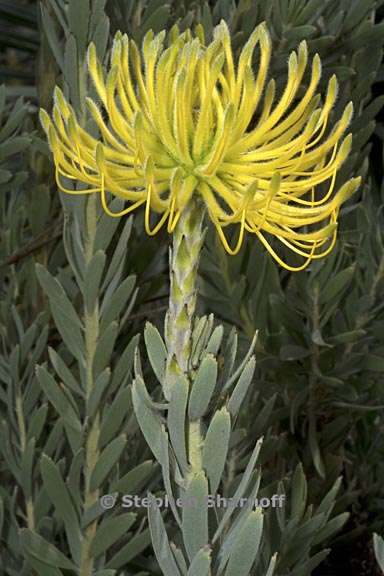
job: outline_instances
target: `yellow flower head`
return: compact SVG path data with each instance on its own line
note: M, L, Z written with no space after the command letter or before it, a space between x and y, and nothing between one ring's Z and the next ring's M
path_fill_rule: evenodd
M205 203L207 212L228 252L234 254L240 249L245 231L255 234L277 261L290 270L303 269L312 259L322 257L330 251L335 243L338 212L342 203L355 191L360 182L359 178L350 180L334 193L337 171L351 150L351 135L344 136L352 115L352 103L348 104L340 120L328 131L329 116L337 95L337 79L332 76L323 103L316 92L321 74L321 63L318 54L313 58L310 82L301 98L296 97L308 62L307 46L304 40L289 58L287 84L277 98L274 79L266 81L271 54L271 42L265 23L256 28L243 48L236 66L233 58L228 28L223 20L215 29L213 41L206 46L202 27L198 25L194 39L189 29L182 33L175 26L170 32L168 45L164 47L165 31L155 36L151 30L144 38L141 55L134 41L117 32L112 48L109 73L105 76L94 45L89 45L88 68L100 101L87 98L88 109L101 135L96 139L80 125L75 113L60 90L56 87L53 120L41 109L41 122L47 134L55 162L57 183L60 190L72 194L99 193L104 210L112 216L123 216L145 203L145 226L148 234L155 234L167 220L168 232L173 230L181 213L194 194ZM273 236L305 259L301 266L294 268L283 262L265 236ZM238 240L234 249L229 246L223 228L235 222L240 226ZM127 205L120 213L113 213L108 206L107 193L126 199ZM65 189L62 177L89 185L85 190ZM257 76L252 71L252 57L257 44L260 49ZM158 223L151 229L150 210L160 214ZM315 199L316 191L322 183L325 187L320 198Z

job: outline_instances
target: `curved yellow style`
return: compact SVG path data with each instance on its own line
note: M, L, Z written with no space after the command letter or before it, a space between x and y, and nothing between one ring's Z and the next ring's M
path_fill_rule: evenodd
M317 54L313 59L309 84L300 98L298 94L308 62L307 46L304 40L289 58L287 83L277 98L274 79L267 81L271 50L271 41L265 23L260 24L253 32L235 65L227 26L223 20L214 30L213 41L206 46L202 29L198 25L194 39L191 30L181 33L174 26L165 44L165 31L155 35L149 30L143 41L141 53L135 43L120 33L116 34L111 52L109 71L105 74L92 43L88 51L88 67L97 95L97 101L87 98L89 115L100 135L96 138L80 125L75 113L60 90L56 87L52 120L43 109L39 113L54 157L57 183L60 190L71 194L100 193L102 207L109 215L119 217L145 204L144 219L147 233L153 235L167 222L168 231L173 232L181 213L194 194L202 200L227 252L233 254L239 252L246 232L256 236L280 265L290 270L301 270L312 260L328 254L335 242L338 215L341 204L351 196L360 184L360 178L351 179L335 192L336 174L351 150L351 136L345 134L353 113L351 102L340 119L331 129L329 117L337 96L338 85L335 76L331 77L322 105L317 90L321 74L321 62ZM272 236L304 259L302 266L293 267L282 260L270 243ZM109 195L121 197L128 204L121 212L113 213L108 206ZM234 248L230 246L224 232L225 227L234 224L240 226ZM260 51L258 71L254 76L251 64L256 45ZM69 188L68 179L87 184L89 189ZM159 215L151 224L151 211Z

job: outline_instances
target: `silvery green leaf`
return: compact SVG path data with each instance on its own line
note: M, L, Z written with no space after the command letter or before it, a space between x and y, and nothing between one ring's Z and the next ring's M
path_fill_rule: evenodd
M156 32L160 32L161 30L166 28L169 18L171 9L169 4L162 4L162 5L148 15L148 16L141 25L140 31L140 35L144 35L148 30L152 29Z
M213 323L214 319L212 313L207 317L202 317L197 324L194 331L193 335L191 357L191 362L194 367L198 365L200 356L208 341L212 331Z
M244 368L236 385L232 393L228 402L227 407L232 416L236 416L239 410L248 390L252 380L254 374L256 363L255 358L253 355L248 361Z
M92 472L90 483L90 489L95 490L100 487L100 486L119 459L127 443L127 439L125 435L121 435L115 439L102 451Z
M135 376L139 376L143 379L143 372L141 360L140 351L138 347L137 347L134 352L133 367Z
M358 2L351 3L349 7L347 14L343 17L343 33L346 34L359 24L367 15L370 11L374 9L374 3L370 1L362 3Z
M73 391L79 395L84 397L84 392L80 387L77 381L69 369L64 361L61 357L53 348L49 347L48 350L49 357L54 368L57 374L62 381L67 386Z
M82 0L80 3L76 0L70 0L68 4L68 21L69 27L73 34L81 52L82 53L85 49L88 33L88 25L90 18L90 0Z
M64 426L66 434L67 437L73 454L77 453L81 446L82 440L82 432L79 432L75 430L71 427L65 422L64 421Z
M63 438L63 434L64 426L62 418L58 418L52 428L44 445L44 453L50 457L54 457L54 454L60 451Z
M86 409L86 415L88 420L92 420L94 416L100 407L100 403L108 387L110 379L110 369L106 368L96 379L93 387L89 396Z
M30 529L22 528L20 532L21 545L24 551L37 559L42 561L51 566L68 570L76 570L75 564L70 560L52 544Z
M135 413L137 419L142 432L149 447L153 453L156 459L160 462L162 457L162 426L160 417L154 410L149 407L148 400L148 394L143 380L140 376L136 376L135 380L132 387L132 396Z
M292 541L304 543L314 539L314 536L319 533L321 528L324 527L325 521L325 514L318 514L313 517L306 520L301 524L297 523L299 525L290 531L286 530L285 538ZM297 550L297 560L300 557L299 550Z
M257 442L242 477L233 497L234 503L238 502L244 495L247 489L258 458L263 440L261 437ZM235 505L227 508L221 520L212 540L212 544L214 544L218 538L235 510Z
M354 275L356 267L355 265L351 265L340 272L335 276L331 278L320 294L320 302L326 304L330 302L334 298L340 297L341 293L347 288L351 281Z
M172 389L168 412L167 421L170 439L172 446L181 469L184 474L188 468L186 448L185 420L186 416L186 410L188 398L189 386L186 376L182 375L177 378L175 384Z
M172 542L170 544L175 560L182 575L183 576L187 576L188 569L184 555L182 551Z
M43 25L46 32L49 44L53 54L59 67L62 72L64 68L64 61L62 53L62 49L61 44L56 32L56 27L54 22L50 14L48 9L43 5L41 5L41 10Z
M291 519L296 517L301 518L303 515L306 507L307 499L307 484L303 469L301 464L298 464L293 475L291 483L291 496L290 500L291 506Z
M52 8L59 23L65 34L66 37L68 33L68 27L67 20L63 13L64 9L61 1L59 0L49 0L49 4Z
M75 38L72 33L70 33L65 44L64 53L64 72L65 82L75 109L81 110L81 102L79 88L79 80L80 76L77 71L79 66L79 55L78 46Z
M32 556L29 552L25 552L25 555L28 559L28 565L40 576L63 576L63 572L59 568L51 566L34 556Z
M148 509L148 517L149 525L153 547L157 560L164 576L181 576L181 575L172 553L162 517L155 498L150 493L151 504Z
M42 266L38 264L36 266L36 272L41 285L46 293L49 299L53 316L57 327L67 347L76 358L80 359L84 357L84 342L82 334L83 326L73 306L65 293L63 288L59 282Z
M317 553L309 559L301 564L299 568L295 570L295 576L306 576L312 573L315 568L320 565L323 560L329 555L330 549L326 549Z
M121 548L107 564L105 568L115 568L117 569L129 563L132 559L141 554L142 551L149 546L151 542L151 538L150 531L147 529L142 532L130 538L129 542Z
M107 549L118 541L122 536L126 535L129 530L135 521L137 515L133 513L126 513L113 517L106 518L98 527L90 548L90 552L91 556L96 557L104 553Z
M209 340L205 349L205 353L207 354L211 354L214 356L216 356L218 352L222 342L224 330L223 331L223 326L220 325L215 328Z
M191 477L187 482L186 489L183 496L185 500L182 509L182 530L184 543L188 556L191 561L200 549L208 544L208 484L206 476L203 472L198 472Z
M277 394L275 394L270 397L260 412L257 416L254 423L253 429L256 436L262 433L266 428L268 421L273 409Z
M118 318L123 310L126 307L128 299L131 298L132 292L135 285L136 278L133 274L124 279L115 291L110 296L108 293L108 288L106 293L100 310L101 316L101 320L100 331L103 332L110 323Z
M224 407L215 413L210 424L203 444L202 461L208 477L210 490L210 494L216 494L225 465L228 452L231 424L230 415L226 407Z
M323 459L320 450L318 439L318 433L316 427L316 423L313 415L310 415L308 429L308 442L314 465L317 471L321 478L325 479L325 469Z
M48 409L48 404L43 404L36 410L32 413L28 428L27 435L27 441L32 438L35 438L36 442L38 441L43 430L45 425Z
M81 527L83 531L88 526L96 520L100 518L105 516L106 510L102 503L102 500L98 498L92 505L87 508L82 508L81 523ZM109 492L108 496L112 496L115 502L116 502L119 496L117 493Z
M227 563L235 542L237 539L248 517L249 512L253 507L252 503L254 502L257 497L261 480L261 473L257 473L256 480L254 486L251 492L247 497L247 501L244 505L238 504L239 512L234 521L226 533L224 540L221 544L219 554L219 558L220 562L217 570L218 574L222 574Z
M244 370L244 369L251 357L255 348L258 335L258 332L256 331L250 346L246 355L238 367L233 373L228 380L224 383L223 390L224 391L228 390L235 381L237 380Z
M95 31L93 35L93 40L98 51L99 55L104 55L107 47L109 37L110 23L109 18L105 17L100 19L98 23Z
M83 291L84 287L84 274L85 266L84 249L78 222L75 220L71 226L66 218L63 227L63 243L67 259L75 276L77 284L80 290Z
M196 321L192 333L191 359L193 365L196 365L198 358L196 353L196 349L201 339L207 323L207 318L208 317L204 316L194 320Z
M225 572L225 576L248 576L255 561L258 551L261 539L263 527L263 515L259 508L248 513L236 540L234 541L227 567Z
M160 383L164 384L165 371L167 355L167 351L164 343L156 327L151 324L152 323L147 322L144 331L144 336L147 352L151 365L156 376Z
M334 508L336 496L341 486L342 482L342 478L340 475L336 480L332 487L324 497L320 503L316 510L317 513L324 513L327 519Z
M112 322L101 335L96 347L96 350L93 365L94 376L96 377L109 365L117 336L118 334L118 322Z
M129 404L131 392L128 387L120 390L116 395L111 405L105 408L101 425L99 442L99 446L102 447L112 439L118 431L127 415L127 411Z
M132 494L141 489L143 485L149 482L157 466L152 460L146 460L128 472L118 480L113 483L111 488L114 493L115 491L127 494Z
M223 355L224 360L224 364L222 372L222 381L225 382L228 380L232 372L237 353L238 339L237 333L235 328L233 327L228 337L225 347Z
M163 480L166 491L169 501L170 506L174 516L177 523L181 526L181 522L179 513L175 503L170 476L169 448L169 442L168 435L166 431L164 426L162 426L160 440L161 446L160 459L159 461L161 465L162 469Z
M38 328L37 323L33 323L20 337L20 341L21 361L25 361L32 347L36 337Z
M196 420L202 417L205 413L207 409L216 384L217 376L217 360L211 355L205 356L200 365L195 378L192 384L188 408L188 412L190 420Z
M273 576L276 563L277 559L277 554L275 553L272 557L269 564L267 572L265 576Z
M95 0L92 4L92 12L89 26L90 34L93 35L96 29L98 24L102 21L106 19L105 8L106 0Z
M4 162L6 158L15 154L19 153L27 148L31 143L30 139L26 137L21 136L19 137L15 137L11 138L0 144L0 162Z
M47 371L43 366L36 366L36 372L37 378L44 392L49 400L66 423L76 431L81 433L82 427L78 414L75 412L73 398L71 402L69 398L69 393L65 394L61 387L57 384L55 380Z
M345 512L336 516L327 522L317 533L313 541L313 545L317 545L328 540L332 535L340 531L347 521L350 516L350 512Z
M65 526L67 538L71 551L74 561L79 563L81 555L81 535L79 521L69 493L66 485L57 466L47 455L43 454L41 461L41 470L44 486L51 501L59 516L63 521Z
M139 342L140 336L136 334L130 341L120 356L115 365L113 370L111 386L111 391L114 391L127 381L127 378L129 378L131 370L133 366L134 354Z
M121 272L122 267L126 254L128 242L132 227L132 216L126 222L122 231L120 235L119 234L119 239L113 255L101 288L102 291L104 291L108 285L114 278L118 277Z
M94 254L85 271L84 286L84 300L86 308L89 313L93 311L97 300L99 296L101 279L103 274L106 258L105 252L99 250Z
M188 571L187 576L209 576L210 572L211 562L211 551L208 546L201 549L196 555L193 559Z
M74 455L72 460L70 466L67 478L67 485L73 501L76 506L76 511L80 517L82 505L82 496L80 490L82 473L84 465L84 449L82 446Z
M103 211L100 216L98 222L96 231L95 236L93 248L96 253L99 250L106 250L110 244L113 236L116 231L120 221L120 219L116 218L111 218L108 214ZM109 208L110 206L111 211L119 211L123 208L124 204L123 200L117 197L115 197L110 203Z

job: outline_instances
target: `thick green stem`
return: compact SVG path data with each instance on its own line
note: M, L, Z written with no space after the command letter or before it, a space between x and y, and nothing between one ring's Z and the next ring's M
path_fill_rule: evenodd
M188 375L191 346L191 338L197 293L197 272L199 259L203 238L202 224L204 215L203 208L195 202L191 202L183 211L178 222L173 235L173 245L170 254L170 291L169 308L166 318L165 334L168 351L168 355L166 371L166 380L167 384L165 393L167 397L177 375L181 373Z
M87 434L85 442L84 497L84 509L86 510L93 506L98 501L99 495L98 490L91 490L90 485L91 476L99 456L99 451L98 447L100 428L100 416L97 412L88 429L86 425ZM98 302L96 302L92 310L85 308L84 317L86 357L86 400L88 402L94 387L93 365L99 333L99 311ZM91 195L88 200L86 218L87 235L85 246L85 257L86 265L90 263L94 250L94 241L96 232L97 216L97 200L96 195ZM80 576L90 576L93 572L93 559L90 553L90 547L97 528L97 519L88 525L83 534L82 552L80 570Z
M192 201L181 214L173 235L173 245L170 254L170 290L169 309L166 316L165 336L168 352L166 371L166 384L164 390L166 398L170 399L171 391L179 374L184 374L189 380L191 345L193 325L197 295L197 273L200 254L203 241L203 226L204 212L203 207L195 201ZM189 443L188 441L189 460L193 471L201 470L201 442L200 421L189 423L188 429Z

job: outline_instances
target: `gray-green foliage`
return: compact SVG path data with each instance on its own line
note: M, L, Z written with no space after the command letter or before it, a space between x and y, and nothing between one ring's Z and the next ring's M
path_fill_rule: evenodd
M228 257L208 234L200 294L201 319L195 324L193 359L196 376L207 370L213 390L205 389L191 401L187 383L181 379L170 405L165 405L147 364L136 357L135 399L153 428L145 432L166 477L165 490L184 490L178 483L189 469L185 440L187 419L201 414L205 423L203 463L210 489L230 495L236 491L259 436L265 438L257 460L262 472L259 496L285 492L285 508L264 511L263 533L254 574L265 576L272 554L278 552L275 574L309 575L331 547L353 501L364 496L375 513L375 531L383 533L383 518L376 514L376 499L382 497L382 388L383 358L382 303L383 249L381 229L382 197L369 168L369 141L382 100L372 98L371 87L381 74L383 23L375 23L375 11L383 2L368 0L329 0L324 2L299 0L194 2L46 0L38 6L36 2L0 2L0 17L8 32L1 35L0 77L10 85L0 92L0 314L1 348L0 365L1 461L0 518L1 540L0 571L7 575L76 573L84 529L97 521L97 530L89 549L99 576L117 573L158 575L160 569L193 576L205 574L218 556L217 541L212 550L203 546L190 562L174 518L151 508L149 522L158 563L153 559L148 526L141 510L135 515L118 509L102 513L99 507L84 509L84 448L91 425L99 418L99 463L90 480L102 493L159 494L163 485L133 416L130 381L139 332L144 332L150 363L159 381L164 371L164 344L155 329L142 321L148 316L161 314L167 292L166 235L158 243L142 235L141 215L131 224L100 217L88 265L84 264L87 223L84 218L86 203L81 197L57 199L46 143L39 137L35 113L39 105L48 108L55 82L62 84L79 114L88 89L84 68L85 47L92 38L102 55L112 34L118 27L139 41L150 27L157 31L178 21L182 28L201 22L208 36L222 17L229 23L237 53L257 23L265 19L274 39L271 73L284 83L288 54L305 37L312 55L318 50L323 62L322 86L336 72L341 84L335 118L350 98L354 103L354 151L340 174L340 181L354 172L365 175L364 193L357 209L353 202L342 212L339 239L335 254L309 271L294 276L280 271L252 240L238 257ZM101 335L92 374L97 385L87 399L85 366L85 310L95 310L96 285L102 287L97 315ZM261 519L256 515L243 517L224 537L234 545L242 529L256 540ZM258 328L256 378L252 354L245 357L241 370L235 369L236 348L244 354ZM223 341L219 329L213 338L213 317L202 314L213 311L226 326ZM181 518L187 532L195 521L205 525L205 518ZM203 477L189 490L206 490ZM258 489L258 470L254 471L249 484ZM345 487L338 491L340 473L345 476ZM229 566L225 551L219 561ZM29 101L14 100L23 93ZM377 140L382 143L382 131L377 130ZM33 72L39 48L37 74Z
M203 574L210 569L212 574L242 575L255 574L259 576L288 573L296 576L308 574L325 558L329 550L321 550L321 544L342 527L349 514L332 514L340 484L339 478L315 509L308 502L307 482L301 467L297 467L293 477L260 488L261 476L257 466L262 445L261 438L249 454L246 445L252 441L236 423L252 384L255 365L253 352L256 344L256 336L245 358L235 368L237 353L237 336L234 330L228 339L219 372L216 359L211 350L217 333L212 316L196 318L192 339L195 369L190 384L185 376L180 376L168 402L154 402L148 393L138 364L133 385L133 404L140 427L152 452L162 469L164 488L174 517L173 521L180 531L169 540L161 509L152 495L148 514L154 552L164 575L194 573L198 564ZM167 351L159 333L153 325L147 324L145 330L146 351L160 384L164 384L163 375ZM196 475L188 458L190 441L188 434L191 422L202 421L203 435L201 440L202 470ZM286 496L285 505L264 512L240 505L241 499L271 498L274 493ZM219 496L237 503L235 508L213 505ZM222 331L218 330L221 336L215 345L218 351L222 345ZM212 505L206 506L208 495ZM161 490L156 496L165 497ZM268 450L263 456L268 459Z
M181 536L176 536L176 542L169 543L160 508L153 498L149 513L149 521L155 553L162 571L165 576L184 573L197 574L198 565L202 573L225 573L229 575L248 575L258 551L257 541L261 541L263 518L261 512L255 513L248 509L236 514L238 525L230 522L230 509L224 512L218 508L216 519L212 513L211 524L208 528L209 510L207 503L208 495L215 496L221 482L229 447L231 428L231 413L225 406L239 396L239 383L244 377L247 366L233 374L233 361L236 351L228 359L223 371L228 378L218 380L217 361L211 352L217 332L213 325L213 317L196 319L191 345L194 355L195 372L190 384L185 376L181 375L175 382L168 402L164 404L154 403L148 394L141 373L136 370L133 388L133 403L138 421L145 438L162 469L165 490L170 502L176 523L180 526ZM209 412L214 413L211 422L202 439L203 469L195 475L188 461L188 445L187 432L189 424L205 418ZM151 324L147 324L145 332L147 353L160 384L164 384L163 373L167 356L167 351L159 333ZM247 495L256 497L259 480L254 472L261 445L258 441L239 485L230 496L238 501ZM241 568L236 556L243 555L245 541L241 536L242 529L249 535L255 535L253 551L245 555L248 559ZM234 548L222 559L219 554L226 549L230 540ZM251 376L242 387L240 394L244 397L251 382ZM212 548L221 534L222 541L219 550ZM215 347L220 347L222 331ZM233 425L237 413L232 413ZM176 505L178 499L184 504ZM241 401L236 403L238 411Z
M12 156L26 148L31 139L18 133L28 110L19 100L5 118L1 132L2 216L4 221L2 250L4 276L21 259L19 273L2 294L2 326L1 387L2 426L1 430L2 470L12 491L2 490L2 572L8 574L24 573L53 574L72 573L113 575L122 566L126 567L149 545L149 531L135 514L122 512L119 507L105 515L98 496L119 489L140 491L154 475L155 469L151 461L137 463L137 444L127 456L127 438L132 438L138 428L133 418L127 387L138 337L128 337L122 343L120 357L113 358L117 338L125 329L137 295L135 274L125 275L126 247L132 228L132 220L127 220L115 236L119 222L104 215L96 201L63 202L64 222L63 244L56 251L44 250L52 239L41 237L41 244L31 243L24 252L19 248L26 223L38 234L47 224L45 206L40 214L26 214L19 197L5 196L10 191L15 194L28 177L27 172L17 171L18 164L12 164ZM82 3L93 23L80 26L75 13L80 4L73 2L63 24L65 35L64 48L67 70L81 69L86 45L93 39L101 50L106 48L108 22L100 2L94 4ZM62 68L72 98L80 102L85 80L81 72L76 81ZM23 262L27 254L39 249L40 261L33 272L33 261ZM29 282L24 291L24 267L28 267ZM43 194L40 201L44 201L44 189L35 186L34 192ZM5 113L5 92L1 91L1 105Z

